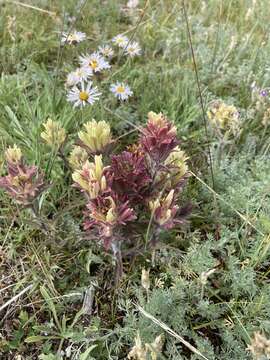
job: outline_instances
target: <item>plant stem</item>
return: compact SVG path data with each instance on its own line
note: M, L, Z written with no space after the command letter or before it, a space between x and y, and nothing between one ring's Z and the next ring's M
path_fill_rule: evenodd
M30 210L31 210L32 215L36 221L40 228L46 235L50 235L50 230L48 226L40 216L40 215L36 208L34 204L31 204Z

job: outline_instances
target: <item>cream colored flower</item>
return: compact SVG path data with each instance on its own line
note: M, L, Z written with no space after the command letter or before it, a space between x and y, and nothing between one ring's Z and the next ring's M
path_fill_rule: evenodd
M210 108L207 113L208 118L212 126L224 131L232 131L234 134L239 128L239 113L235 106L231 105L228 105L223 102L219 101L215 101Z
M185 153L185 152L181 150L179 146L177 146L170 154L165 161L165 166L167 166L169 171L168 178L171 188L178 184L180 180L188 171L188 167L186 162L188 158Z
M20 148L15 144L13 147L8 147L8 148L5 152L5 157L7 162L9 163L16 164L20 162L22 157L22 153Z
M142 343L139 332L137 332L137 335L135 339L135 344L131 350L128 355L128 359L141 360L151 359L152 360L157 360L158 355L162 352L162 349L164 345L164 337L162 334L156 337L154 341L150 344L147 343L145 344ZM150 353L150 357L146 356Z
M149 202L149 206L151 211L154 212L158 209L159 209L163 210L159 212L158 217L156 217L156 221L161 225L165 224L171 218L172 214L171 206L173 201L174 192L173 188L165 198L160 196L156 199Z
M78 134L79 138L83 143L84 145L88 147L91 152L96 154L102 152L108 144L110 144L112 140L111 136L111 132L109 124L104 121L101 121L97 122L97 121L93 119L93 120L88 122L84 125L85 131L80 131Z
M74 169L80 169L85 164L89 157L86 151L86 150L79 146L74 146L74 147L69 157L69 162L70 166Z
M66 133L64 127L63 129L59 123L60 122L53 121L53 120L49 118L46 123L42 123L45 129L46 130L41 133L41 137L46 143L52 147L59 148L64 142L66 137Z
M162 333L161 335L157 336L154 341L150 344L146 344L146 348L150 350L151 358L151 360L157 360L158 356L162 351L164 344L165 341L164 336Z
M102 160L102 155L96 156L94 158L94 164L88 161L83 165L82 169L76 169L72 175L74 182L78 184L82 189L88 193L90 199L95 199L96 197L107 189L107 184L106 179L104 175L104 168Z
M139 332L138 332L136 337L135 340L135 344L131 350L128 355L128 359L142 360L146 360L147 358L147 350L143 344L142 343Z

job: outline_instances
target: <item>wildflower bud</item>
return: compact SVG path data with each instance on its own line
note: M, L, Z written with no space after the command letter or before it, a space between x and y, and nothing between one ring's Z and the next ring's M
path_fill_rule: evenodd
M62 128L58 122L56 122L49 118L47 122L43 124L43 125L45 129L46 130L41 133L41 136L46 143L52 147L57 148L59 148L64 142L66 137L66 133L64 128Z
M163 204L165 207L170 208L173 200L174 194L174 190L172 189L167 196L164 201Z
M74 147L69 157L69 162L70 166L74 169L78 169L82 167L88 159L88 155L85 149L84 149L79 146L74 146Z
M115 212L115 210L116 206L114 201L111 197L110 200L111 202L111 206L108 211L106 215L106 221L111 224L115 222L117 218L117 216Z
M200 280L202 285L205 286L207 283L208 277L216 271L216 269L211 269L205 272L202 272L200 276Z
M174 223L174 218L177 212L178 208L179 207L173 204L174 196L174 190L171 190L167 196L163 198L161 194L158 199L156 199L149 202L149 207L153 214L153 217L156 223L162 227L166 229L168 229L172 227Z
M17 164L21 162L22 157L22 153L20 148L15 145L12 147L10 147L6 150L5 155L6 161L11 164Z
M142 360L146 360L147 358L147 350L143 344L142 343L139 332L138 332L136 337L135 340L135 344L131 350L128 355L128 359Z
M266 127L269 126L270 122L270 108L267 108L264 113L263 116L262 124Z
M150 270L149 268L148 270L142 269L141 280L141 284L144 289L148 292L150 288L150 280L149 276Z
M149 345L150 344L146 344L146 348L150 350L151 356L151 360L156 360L158 359L158 355L161 354L164 344L165 339L163 334L162 334L158 336L157 336L153 342Z
M78 134L79 138L82 142L89 150L91 153L96 154L103 152L105 149L111 142L112 141L111 136L110 126L104 121L96 122L93 118L93 120L84 124L85 131L80 131Z

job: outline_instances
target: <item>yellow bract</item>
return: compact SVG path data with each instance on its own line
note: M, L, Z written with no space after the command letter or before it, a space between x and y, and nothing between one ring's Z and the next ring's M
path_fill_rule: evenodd
M20 148L15 145L13 147L9 147L5 152L5 157L7 161L7 162L15 164L20 162L20 161L22 157L22 153Z
M98 153L102 152L107 145L111 142L111 133L109 124L108 124L104 121L102 121L98 122L93 119L93 120L88 122L84 125L85 131L79 131L78 135L80 139L83 143L85 145L89 148L92 153Z
M162 113L158 113L158 114L152 111L148 113L148 120L149 120L154 123L158 125L159 125L163 126L164 122L165 118L164 120L164 115Z
M64 128L62 128L60 124L57 122L49 118L47 122L43 124L43 125L45 129L46 130L41 133L41 137L44 139L47 144L53 147L59 148L64 142L66 137L66 133Z
M217 101L210 108L207 113L210 122L215 126L222 130L230 130L234 131L238 128L239 124L239 114L235 106L231 105L228 105L223 102Z
M72 175L73 180L84 190L86 191L91 199L95 199L101 192L106 190L107 186L106 179L103 174L104 170L102 159L102 155L94 157L94 163L86 162L80 170L76 170Z
M148 113L148 121L152 123L156 126L160 128L167 126L168 126L168 122L166 118L163 113L158 113L158 114L152 111ZM170 129L170 132L171 134L175 133L176 135L177 130L175 126L172 126Z
M86 150L79 146L74 146L74 147L70 155L68 160L70 165L73 169L77 169L82 168L82 167L88 159L88 155L86 151Z
M159 223L158 224L162 226L164 224L168 221L169 221L172 215L172 212L170 208L172 204L174 194L174 190L171 190L167 196L163 198L161 194L160 193L160 197L156 199L149 202L149 206L150 210L154 213L158 208L161 210L158 215L158 217L155 217L155 221Z
M150 344L149 343L143 344L139 332L137 332L137 335L134 340L135 340L135 344L131 350L128 355L128 359L141 360L148 360L146 359L157 360L159 355L160 354L161 354L163 346L164 346L164 335L160 335L156 337L154 341ZM150 357L148 356L149 354L150 352Z
M165 166L168 166L169 170L168 179L171 187L172 187L177 184L182 177L187 173L188 169L187 163L186 162L188 158L185 153L184 151L180 150L180 146L177 146L171 153L168 157L165 162Z

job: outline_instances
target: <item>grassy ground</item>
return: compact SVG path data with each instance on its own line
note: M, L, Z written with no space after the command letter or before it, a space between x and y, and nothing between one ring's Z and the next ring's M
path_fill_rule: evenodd
M269 288L269 212L270 165L269 160L269 126L263 122L267 105L257 104L250 90L254 80L260 89L270 86L269 52L269 14L267 1L222 0L186 1L186 9L205 110L213 100L219 99L236 107L240 115L240 129L225 141L208 127L206 134L182 1L157 0L141 1L137 10L127 16L121 9L125 4L117 0L79 2L71 0L45 1L24 1L33 8L11 1L0 1L0 52L1 56L0 103L1 174L5 174L4 150L15 143L20 146L28 162L41 167L51 185L39 201L42 217L48 221L54 233L53 238L46 236L36 225L30 212L19 206L1 190L0 227L0 354L1 359L98 359L125 359L133 346L138 330L143 343L151 343L162 333L165 341L157 359L203 359L199 352L207 359L252 359L252 353L246 350L256 331L270 335ZM67 156L82 124L92 118L109 121L116 139L121 136L123 146L138 136L133 127L145 124L147 113L163 111L175 124L184 149L189 157L188 165L192 173L182 201L192 201L193 209L188 224L177 230L162 234L162 240L152 264L150 250L131 260L124 260L124 277L119 288L115 289L112 284L113 258L94 242L87 239L81 225L84 200L72 185L71 174L40 137L43 122L49 117L59 121L69 135L64 151ZM125 33L139 42L143 50L142 55L132 60L120 55L115 59L111 71L98 81L104 95L99 102L82 110L73 109L66 99L65 79L67 74L77 66L78 55L87 51L93 51L119 33ZM60 31L67 29L69 16L76 16L75 28L86 33L89 39L76 46L59 46ZM127 103L119 104L108 91L108 85L116 80L125 80L135 93ZM151 287L147 294L141 284L142 268L150 268ZM166 331L164 323L195 348L186 347L179 337ZM212 177L210 169L209 148L212 156ZM161 321L156 324L147 314ZM147 313L139 312L138 305Z

